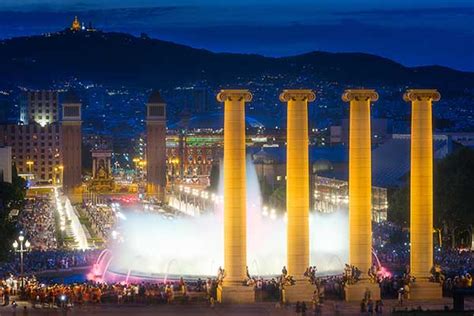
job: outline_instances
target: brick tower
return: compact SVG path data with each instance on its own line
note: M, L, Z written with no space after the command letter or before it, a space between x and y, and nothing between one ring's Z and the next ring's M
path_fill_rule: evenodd
M165 197L166 179L166 104L158 91L153 91L150 96L147 103L146 126L147 137L146 154L147 186L147 192L148 196L164 202Z
M82 183L81 176L82 167L81 154L82 137L81 130L81 103L75 92L69 91L63 96L62 105L61 139L62 147L63 175L63 188L66 193L74 198L74 200L81 195L81 187Z

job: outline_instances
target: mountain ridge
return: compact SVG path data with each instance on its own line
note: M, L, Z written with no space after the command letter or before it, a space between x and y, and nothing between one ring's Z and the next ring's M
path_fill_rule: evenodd
M334 81L341 84L358 86L389 85L420 87L439 87L452 90L461 90L474 87L474 73L461 71L437 65L428 66L408 67L387 58L365 53L335 53L315 51L299 55L284 57L271 57L255 54L219 53L162 40L115 32L74 32L65 31L49 34L0 40L0 82L14 84L23 83L37 85L65 80L71 77L95 81L105 84L148 87L181 85L204 81L212 85L245 85L246 81L265 76L278 76L287 79L289 86L297 86L299 78L305 78L310 81Z

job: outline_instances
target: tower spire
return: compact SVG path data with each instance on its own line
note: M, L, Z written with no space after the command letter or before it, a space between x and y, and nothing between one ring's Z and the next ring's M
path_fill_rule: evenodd
M81 30L81 25L79 21L77 16L75 16L74 21L73 21L70 29L73 31L77 31Z

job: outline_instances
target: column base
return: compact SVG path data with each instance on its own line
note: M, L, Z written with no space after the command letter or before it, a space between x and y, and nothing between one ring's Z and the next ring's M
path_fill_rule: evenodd
M424 281L418 281L410 284L409 299L412 300L437 300L442 298L442 288L439 283Z
M366 291L369 290L370 292L370 297L373 301L380 300L380 286L376 283L372 283L368 281L360 281L355 284L347 285L344 287L345 297L345 301L356 301L358 302L365 298Z
M233 285L219 285L217 289L217 300L219 303L230 304L240 304L255 303L255 290L253 286Z
M297 302L297 301L309 303L312 302L315 289L317 288L306 280L296 281L295 285L287 286L284 289L284 302L292 304Z

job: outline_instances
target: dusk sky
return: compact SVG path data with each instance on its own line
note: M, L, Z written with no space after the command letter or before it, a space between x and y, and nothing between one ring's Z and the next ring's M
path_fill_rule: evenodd
M243 0L232 2L221 0L187 1L117 0L92 1L36 0L1 0L0 5L0 38L28 35L60 30L68 26L75 15L86 24L92 22L96 27L105 31L117 31L135 34L146 33L152 37L219 52L255 53L270 56L287 56L318 50L334 52L364 52L384 56L409 66L437 64L463 70L474 71L474 2L470 0L446 1L368 0L358 1L342 0L336 1L324 0L320 1L300 0L285 1L279 0Z

